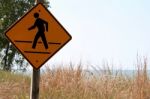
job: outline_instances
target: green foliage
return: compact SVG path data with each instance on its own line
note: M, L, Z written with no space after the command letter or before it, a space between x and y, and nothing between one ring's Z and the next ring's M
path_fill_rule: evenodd
M35 5L35 0L0 0L0 53L1 61L1 65L4 70L11 70L11 69L14 64L19 66L24 67L23 63L24 64L25 63L24 59L20 54L12 45L5 37L4 34L5 30L16 21L23 15L24 15L26 11L27 11L32 7ZM47 7L49 3L45 0L45 4Z

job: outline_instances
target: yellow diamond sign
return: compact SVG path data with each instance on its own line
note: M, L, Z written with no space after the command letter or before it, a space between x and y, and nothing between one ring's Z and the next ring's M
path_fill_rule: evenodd
M40 3L35 6L22 17L7 30L5 34L6 36L10 41L21 53L35 69L38 69L48 60L57 52L67 43L71 40L72 37L71 36L49 11L47 10L45 6Z

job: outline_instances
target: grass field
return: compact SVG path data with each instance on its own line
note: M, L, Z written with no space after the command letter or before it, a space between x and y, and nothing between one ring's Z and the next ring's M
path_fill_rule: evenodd
M68 68L58 68L54 70L49 69L49 68L41 75L40 88L40 99L150 99L150 80L147 74L147 62L145 59L143 62L139 62L137 65L137 70L134 76L124 75L121 70L115 73L115 74L111 72L114 71L108 68L104 71L100 73L98 74L100 75L94 75L93 73L89 73L87 77L87 74L82 69L82 65L79 65L78 68L73 68L69 65ZM22 74L16 74L8 72L0 71L0 99L29 99L30 93L30 77L21 75ZM99 71L94 71L97 72Z

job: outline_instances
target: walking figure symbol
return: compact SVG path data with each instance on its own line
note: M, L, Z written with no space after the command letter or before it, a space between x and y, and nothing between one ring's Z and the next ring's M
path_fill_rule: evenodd
M32 47L34 50L36 47L36 45L39 38L41 37L45 47L45 49L48 49L48 44L46 40L45 34L44 33L46 28L46 31L48 31L48 22L44 21L43 19L39 18L39 13L34 13L34 18L36 19L34 25L27 29L30 30L31 30L37 27L38 29L38 31L35 36Z

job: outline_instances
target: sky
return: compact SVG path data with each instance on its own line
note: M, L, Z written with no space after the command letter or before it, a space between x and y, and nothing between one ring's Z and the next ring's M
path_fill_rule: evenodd
M72 36L72 40L65 46L45 64L52 66L54 64L67 64L71 62L75 64L80 63L84 64L85 69L88 65L97 66L102 66L103 62L107 61L108 63L113 64L115 69L121 68L122 69L134 69L136 64L137 56L143 57L147 57L149 62L150 48L149 44L150 40L150 5L150 0L50 0L50 4L51 8L49 8L50 11L56 18Z

